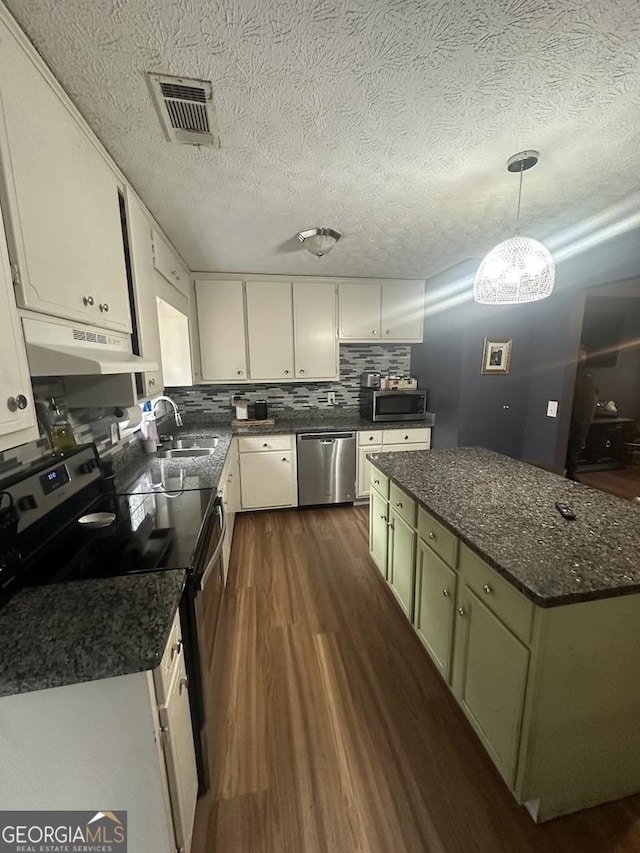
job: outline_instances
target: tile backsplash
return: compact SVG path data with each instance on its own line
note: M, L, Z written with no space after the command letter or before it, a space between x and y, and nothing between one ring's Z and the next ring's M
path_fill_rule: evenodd
M402 344L342 344L339 349L339 380L304 384L299 382L278 384L206 385L167 388L166 393L174 399L180 410L187 414L199 412L228 417L231 411L230 396L235 393L248 398L251 404L257 399L266 399L270 413L293 409L297 411L327 406L327 393L335 392L336 406L348 408L359 407L359 375L365 371L377 371L403 375L410 372L411 346Z
M245 385L203 385L191 387L167 388L166 393L174 399L179 409L187 416L201 413L227 419L231 413L230 394L235 393L247 397L252 403L257 399L267 399L270 413L320 409L327 412L335 412L336 408L327 406L327 394L334 391L337 407L355 411L359 404L359 378L361 372L369 370L403 375L410 372L411 345L342 344L339 351L340 380L329 382ZM114 444L111 440L110 429L116 419L112 409L91 409L70 409L69 415L78 443L95 442L100 455L118 453L139 438L139 431ZM40 439L0 453L0 479L10 476L22 466L49 454L50 446L48 438L43 435ZM52 395L66 410L63 380L57 378L33 379L33 388L36 401L46 403Z

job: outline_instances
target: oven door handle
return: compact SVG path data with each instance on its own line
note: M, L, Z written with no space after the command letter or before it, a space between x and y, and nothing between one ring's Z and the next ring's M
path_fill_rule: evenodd
M226 533L227 521L222 502L219 498L216 498L215 510L221 521L221 524L219 540L213 553L199 581L199 589L203 590L211 573L219 558L223 545Z

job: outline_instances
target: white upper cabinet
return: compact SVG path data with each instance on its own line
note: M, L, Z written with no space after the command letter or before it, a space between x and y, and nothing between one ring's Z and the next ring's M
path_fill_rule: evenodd
M250 374L252 380L290 380L294 378L293 325L291 282L248 281L246 285L247 316Z
M329 380L338 378L338 347L336 331L336 288L334 283L293 283L294 346L295 374L297 379Z
M168 282L172 285L184 295L187 296L189 289L189 273L184 266L179 258L157 229L152 229L152 236L153 258L155 268L163 277Z
M339 284L339 339L347 341L379 341L381 336L381 285L373 282L365 282L354 284Z
M22 331L16 308L10 274L8 257L2 220L0 211L0 451L37 439L38 435L35 411Z
M125 196L129 249L135 306L135 325L140 348L140 354L146 359L156 362L159 367L158 371L143 374L143 396L152 396L161 394L163 389L162 360L155 282L156 275L153 262L150 224L144 209L133 193L127 189Z
M129 333L131 326L117 183L116 177L69 109L60 89L50 76L45 77L2 22L0 25L0 146L3 192L11 259L18 273L17 297L20 307Z
M423 282L408 282L395 284L383 284L382 289L382 341L421 341L423 333L423 311L424 289Z
M339 340L354 342L409 343L421 342L423 338L423 311L424 283L420 281L377 282L373 281L364 281L356 283L339 283Z
M196 280L195 285L202 382L239 382L246 381L248 376L245 325L243 281L223 281Z

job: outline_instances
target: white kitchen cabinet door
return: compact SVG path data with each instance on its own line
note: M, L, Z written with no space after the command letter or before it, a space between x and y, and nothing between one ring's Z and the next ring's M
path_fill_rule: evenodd
M11 259L18 269L19 279L16 295L21 307L124 332L131 332L131 325L117 182L114 174L59 95L57 85L42 75L32 60L17 43L4 24L0 24L0 148L3 176L2 182Z
M295 378L300 379L325 380L338 378L338 349L336 319L336 289L333 283L293 283L294 354L295 358Z
M424 286L422 282L409 282L405 283L391 283L382 285L382 330L381 339L392 341L422 342L423 336Z
M127 188L125 195L130 259L135 308L135 317L140 353L145 359L158 363L158 370L142 374L143 385L142 392L146 398L163 393L162 354L155 283L156 275L153 262L150 225L144 209L133 193Z
M154 227L151 232L152 240L153 261L156 270L172 285L185 296L188 296L189 284L189 274L180 260L173 250L158 231Z
M158 710L164 737L164 751L176 842L179 849L190 850L191 840L198 789L198 781L186 673L184 667L184 655L179 661L165 706L161 706Z
M289 381L294 379L293 334L293 321L291 284L287 282L248 281L246 285L247 319L250 375L252 380L266 380Z
M248 377L244 306L243 283L237 280L221 281L197 280L195 284L202 379L205 382L241 382L246 381Z
M295 452L288 451L272 451L240 453L241 500L243 509L262 509L276 507L293 506L297 505L297 493Z
M368 283L363 282L358 284L344 283L339 284L339 336L340 340L365 341L379 341L381 337L381 284L372 282Z
M10 274L9 264L1 211L0 212L0 393L0 451L37 439L38 433L35 410L22 330L16 308Z

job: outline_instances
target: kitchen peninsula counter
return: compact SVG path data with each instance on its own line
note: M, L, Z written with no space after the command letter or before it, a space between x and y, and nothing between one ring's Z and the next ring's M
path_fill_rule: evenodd
M640 507L521 462L481 448L371 454L370 553L381 574L510 790L538 822L640 792L640 564ZM570 503L577 519L565 520L557 511L555 501Z
M640 593L640 507L538 468L482 448L460 448L369 456L373 464L433 515L491 566L538 606L549 607L607 597ZM563 520L555 506L556 501L569 503L577 515L575 521Z

